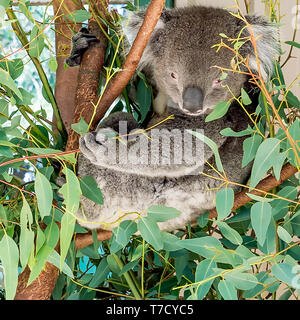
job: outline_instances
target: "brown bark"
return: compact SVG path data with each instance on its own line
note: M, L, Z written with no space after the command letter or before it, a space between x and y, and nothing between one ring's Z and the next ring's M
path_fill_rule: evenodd
M80 29L81 25L80 23L75 23L67 19L66 17L68 13L80 9L72 0L64 0L63 6L61 4L61 0L54 0L53 3L54 14L58 17L55 21L55 34L56 58L58 65L56 73L55 96L60 112L63 121L67 131L69 132L73 117L74 111L76 88L77 88L78 68L64 68L64 59L68 56L71 49L71 45L72 29L75 33Z
M27 284L30 274L30 270L28 266L25 269L20 275L19 277L16 295L14 299L17 300L49 300L56 283L59 272L58 268L51 264L46 261L45 269L40 274L37 279L32 282L28 287Z
M93 243L92 233L87 233L85 234L77 234L75 240L76 249L78 250L87 246ZM112 233L111 231L103 230L99 230L97 233L97 237L98 241L101 241L110 239L112 235Z
M144 21L140 29L129 53L122 67L122 69L110 83L108 87L105 91L97 107L96 114L91 125L91 130L95 129L98 123L103 117L108 109L117 97L120 95L134 73L142 56L144 50L164 7L165 0L152 0L148 7ZM98 97L95 93L95 89L94 85L98 84L96 76L99 61L95 56L98 51L100 56L100 50L92 50L90 49L86 52L80 67L76 106L73 123L78 122L82 116L88 124L89 123L94 110L93 103L96 105L98 101ZM66 150L78 149L78 136L77 132L71 131L69 137ZM101 44L93 44L93 48L95 46L101 46ZM95 34L91 29L90 32Z
M92 42L90 45L88 50L83 55L78 75L78 85L76 90L75 107L72 123L78 123L82 116L87 123L90 123L94 109L93 103L96 103L98 96L98 91L100 75L103 66L107 44L107 40L94 17L91 17L89 21L89 32L97 37L100 42ZM79 136L75 131L71 130L68 139L66 150L73 150L78 148L78 140ZM99 11L106 15L106 8L102 6L102 1L99 0ZM108 0L103 1L104 6L107 6ZM102 28L106 29L103 23Z
M234 205L232 209L232 211L234 211L239 208L250 202L252 200L246 193L251 193L251 194L259 196L263 196L265 191L266 192L267 192L278 186L288 179L296 173L298 172L297 168L292 165L289 163L285 164L282 169L281 171L280 178L278 181L274 176L271 175L262 180L256 187L255 189L261 190L262 191L251 190L253 191L249 192L249 189L246 189L240 192L235 195ZM215 218L217 217L217 213L216 209L212 209L209 216L211 218Z

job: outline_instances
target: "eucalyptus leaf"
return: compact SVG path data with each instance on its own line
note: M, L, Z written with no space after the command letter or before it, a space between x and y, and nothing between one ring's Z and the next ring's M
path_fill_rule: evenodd
M35 182L34 187L37 199L37 202L40 214L43 219L46 216L50 215L52 207L53 193L51 185L49 181L46 177L37 170L36 173L35 178Z
M162 249L163 249L163 242L159 227L158 226L155 220L147 216L145 217L141 217L138 221L137 225L142 237L158 251Z
M265 202L256 202L251 208L251 222L257 238L258 244L263 245L266 239L267 230L272 218L272 208L269 203Z
M95 180L92 176L86 176L81 179L80 180L80 186L82 193L82 195L91 200L101 205L103 204L103 196L101 191L98 186L97 182Z
M280 140L279 140L275 138L269 138L262 142L259 147L256 154L251 173L250 182L250 187L255 187L261 179L272 166L274 165L280 150Z
M217 193L216 198L216 208L218 215L218 219L219 221L224 219L230 214L233 207L234 199L234 192L232 188L225 187L227 188L222 189Z
M206 295L215 279L214 276L215 276L219 273L218 272L214 270L217 266L214 260L207 259L200 262L197 267L195 277L195 282L203 282L201 283L196 285L196 291L198 300L202 300Z
M5 288L6 300L13 300L15 295L18 282L18 272L19 252L18 247L12 238L7 235L5 232L0 242L0 258L2 266L4 269L4 282Z
M219 290L221 294L225 301L226 300L238 300L237 295L237 291L233 284L230 282L226 280L221 280L218 285L218 290Z

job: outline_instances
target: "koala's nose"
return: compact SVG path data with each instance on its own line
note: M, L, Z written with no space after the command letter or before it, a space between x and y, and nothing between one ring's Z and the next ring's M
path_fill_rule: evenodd
M197 87L188 87L184 90L183 97L183 108L185 112L190 113L198 113L202 111L203 99L203 93L201 89Z

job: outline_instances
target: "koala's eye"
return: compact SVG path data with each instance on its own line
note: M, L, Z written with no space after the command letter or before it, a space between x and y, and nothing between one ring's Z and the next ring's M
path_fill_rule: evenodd
M212 86L214 88L220 86L223 81L224 80L218 79L217 79L213 81Z
M172 78L176 80L178 79L178 77L176 73L172 72L171 75Z

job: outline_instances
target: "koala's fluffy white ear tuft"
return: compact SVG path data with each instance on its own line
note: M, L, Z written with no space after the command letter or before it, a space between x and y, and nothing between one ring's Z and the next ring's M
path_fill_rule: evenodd
M269 80L273 73L274 63L276 56L279 52L278 33L278 29L273 25L265 21L265 19L261 17L249 16L248 21L252 26L253 33L256 39L257 54L260 62L260 68L262 76L265 80ZM257 59L254 50L253 46L251 46L251 51L249 61L250 66L253 72L258 73L258 68ZM250 33L249 29L247 33Z
M122 23L123 29L126 37L130 45L130 47L126 49L128 49L129 50L132 45L143 22L145 17L145 11L134 11L136 12L131 12L128 16ZM165 24L162 18L162 16L158 21L154 29L150 39L144 51L143 55L139 64L139 69L143 68L146 64L153 64L153 54L151 50L150 49L150 45L151 39L152 39L157 35L157 31L163 29Z

